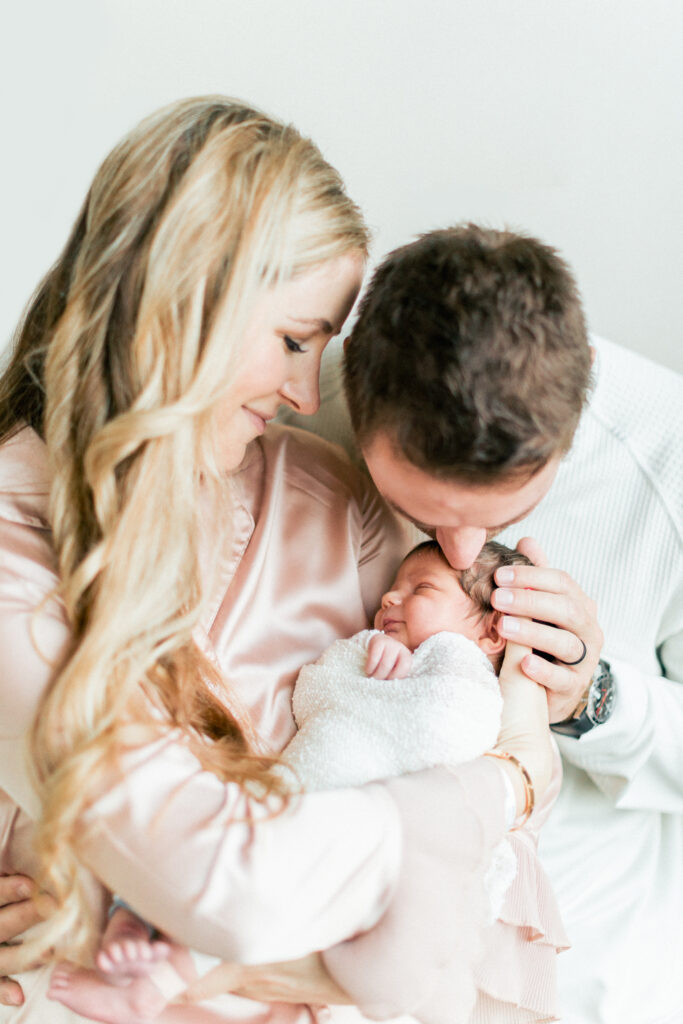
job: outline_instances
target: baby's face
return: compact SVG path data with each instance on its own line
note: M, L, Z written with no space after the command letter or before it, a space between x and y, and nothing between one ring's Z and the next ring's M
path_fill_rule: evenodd
M436 552L423 551L409 557L402 563L392 587L382 598L381 606L374 620L375 628L399 640L413 651L426 639L441 630L459 633L480 644L481 622L474 602L463 591L452 569L448 568Z

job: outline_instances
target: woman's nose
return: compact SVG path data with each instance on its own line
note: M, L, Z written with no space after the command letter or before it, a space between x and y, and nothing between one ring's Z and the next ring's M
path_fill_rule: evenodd
M319 375L319 365L317 364L311 370L290 379L281 388L280 395L290 406L303 415L311 415L318 411L320 404Z

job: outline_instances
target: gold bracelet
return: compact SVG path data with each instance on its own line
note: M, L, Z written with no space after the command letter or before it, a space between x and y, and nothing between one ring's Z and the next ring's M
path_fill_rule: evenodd
M519 770L522 776L525 793L525 805L522 812L522 818L511 829L511 831L521 828L527 821L533 812L535 805L535 792L533 783L530 775L527 769L516 756L506 751L494 749L486 752L485 756L490 756L499 759L508 761L514 764Z

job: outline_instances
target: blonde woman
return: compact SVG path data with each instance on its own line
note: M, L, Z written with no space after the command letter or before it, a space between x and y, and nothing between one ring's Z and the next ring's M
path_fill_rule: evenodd
M375 492L335 448L295 431L267 424L282 403L308 414L317 408L319 361L325 345L340 329L359 291L367 248L367 229L336 174L309 140L247 106L218 96L180 102L148 118L112 151L97 174L64 252L30 304L0 388L0 810L2 901L16 892L5 934L38 917L47 919L0 964L5 975L46 955L87 963L101 927L108 891L116 891L159 930L203 952L242 963L292 962L244 992L253 1002L227 995L208 1007L171 1007L172 1020L308 1022L318 1013L304 1003L355 1002L379 1017L409 1010L425 1022L465 1020L477 997L473 971L486 912L484 869L512 817L547 787L550 771L545 697L508 662L501 678L508 694L501 741L512 760L480 759L453 772L429 771L382 785L288 798L270 767L294 731L289 699L296 672L335 639L363 629L393 569L402 541ZM5 985L5 992L26 1004L0 1020L58 1021L58 1005L44 1001L49 965ZM34 876L53 901L30 909L16 887Z

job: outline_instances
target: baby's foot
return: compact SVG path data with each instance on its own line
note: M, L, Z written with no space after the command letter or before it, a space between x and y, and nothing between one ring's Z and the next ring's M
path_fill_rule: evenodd
M162 941L151 941L147 937L138 940L130 938L115 942L102 947L95 957L97 966L114 984L118 978L122 980L148 976L155 964L168 958L170 949L169 944Z
M113 981L117 979L125 980L148 975L154 964L169 957L170 947L168 943L150 938L147 926L134 914L124 908L118 908L111 917L104 934L100 949L95 959L98 968Z
M167 1004L167 999L153 983L145 977L133 978L128 985L114 984L102 978L97 972L81 968L64 961L54 968L47 994L49 998L58 1001L82 1016L109 1024L145 1024L159 1015Z

